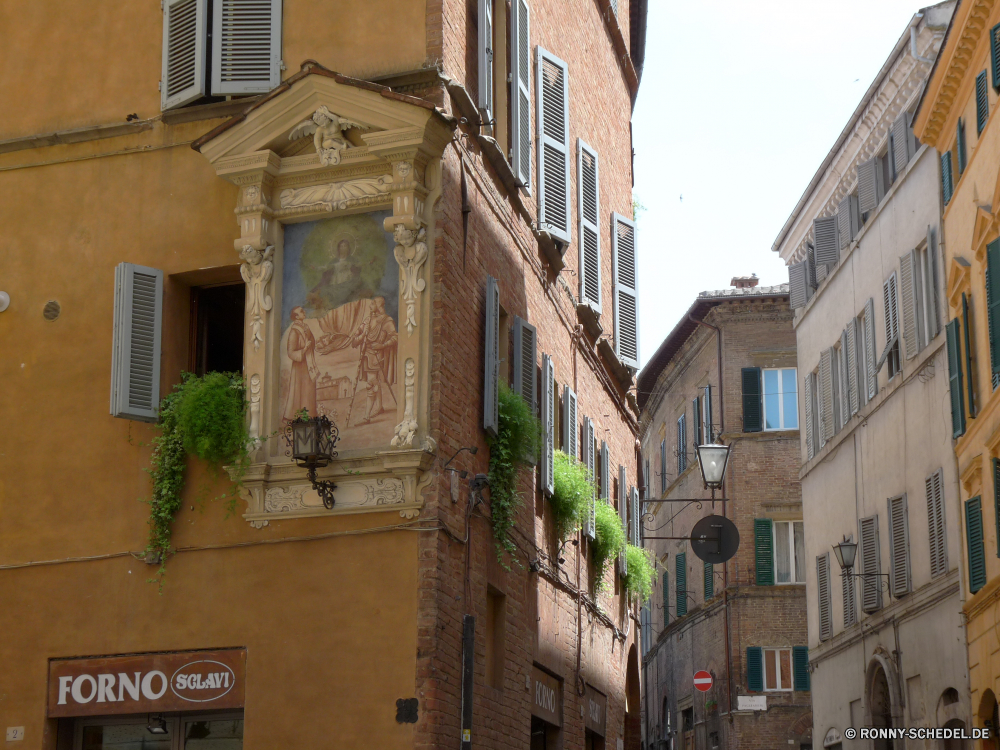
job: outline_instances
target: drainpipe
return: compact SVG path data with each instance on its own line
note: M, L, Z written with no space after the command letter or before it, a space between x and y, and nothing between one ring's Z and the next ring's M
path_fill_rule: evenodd
M910 33L910 54L918 61L927 64L931 64L935 61L933 57L924 57L919 55L917 49L917 26L923 17L923 13L917 13L911 20L909 29Z

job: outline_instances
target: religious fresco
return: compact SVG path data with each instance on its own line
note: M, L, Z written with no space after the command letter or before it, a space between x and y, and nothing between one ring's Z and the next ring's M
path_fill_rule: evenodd
M282 421L292 419L302 409L329 416L340 428L339 451L388 445L394 433L397 413L397 349L399 268L393 254L394 240L383 228L383 219L391 214L387 211L288 225L284 228L280 413Z

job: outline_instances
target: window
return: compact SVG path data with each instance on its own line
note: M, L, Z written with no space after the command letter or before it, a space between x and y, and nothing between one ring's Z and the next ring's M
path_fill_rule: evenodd
M875 367L876 373L880 370L883 364L888 362L888 376L890 380L900 372L898 308L897 297L897 276L894 271L883 284L883 305L886 345Z
M779 584L786 583L805 583L804 530L802 521L773 521L774 535L774 560L775 582Z
M949 203L953 194L952 159L952 152L948 151L940 156L941 164L942 195L945 206Z
M853 575L845 575L841 574L841 583L843 603L843 622L845 629L855 625L857 621L857 614L855 584L855 579ZM853 535L848 535L848 541L854 541Z
M526 189L531 189L531 142L530 111L531 93L530 89L531 75L529 22L530 15L527 0L513 0L510 7L511 26L510 39L510 143L511 164L519 184Z
M687 614L686 561L686 553L680 553L675 556L676 573L675 571L676 616L680 617Z
M791 691L793 687L792 682L792 651L789 647L780 649L764 649L764 691Z
M994 391L1000 386L1000 337L1000 291L1000 238L987 244L985 276L985 287L987 308L988 337L990 353L991 385ZM929 245L933 238L929 235L928 239Z
M686 440L687 436L686 429L686 413L680 416L677 421L677 468L678 476L686 470L687 462Z
M903 332L906 358L911 359L924 349L939 332L939 318L936 285L937 273L934 256L927 243L901 256L900 283L903 309L902 314Z
M960 327L959 321L956 317L950 321L946 327L947 341L947 352L949 375L949 386L953 432L953 437L957 438L964 434L966 425L965 418L963 388L963 375L961 367L961 352Z
M783 369L763 369L763 394L765 421L764 430L798 429L796 368L785 368Z
M667 458L666 440L662 439L660 447L660 461L661 469L660 478L661 494L665 493L667 485L667 474L666 470Z
M664 569L662 576L662 594L663 616L664 628L669 622L669 610L670 606L669 587L669 573L668 569Z
M163 0L163 35L161 91L161 109L167 110L195 103L207 96L257 95L268 92L280 83L281 53L281 0Z
M243 746L243 714L233 714L164 716L166 734L151 734L147 728L149 721L147 716L110 719L78 719L75 726L73 750L120 750L124 748L142 748L146 750L240 750Z
M890 545L890 579L893 597L898 598L909 592L911 587L910 578L910 564L908 530L908 516L906 494L888 499L888 514Z
M198 375L203 375L207 372L242 372L243 363L245 283L231 285L204 287L193 287L191 291L192 353L190 367Z
M579 226L579 256L578 267L580 303L588 305L599 315L602 311L601 278L601 239L599 189L599 162L597 152L582 140L577 138L577 177Z
M615 352L626 366L638 369L639 363L638 353L637 278L637 256L635 223L617 213L612 213L612 259L614 306L614 330Z
M485 662L486 680L487 684L496 689L503 689L505 650L505 630L506 596L492 587L488 587L487 594L487 603L485 645L486 645Z

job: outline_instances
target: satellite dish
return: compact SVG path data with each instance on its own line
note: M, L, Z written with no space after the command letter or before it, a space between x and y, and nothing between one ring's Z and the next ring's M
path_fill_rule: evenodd
M691 534L690 540L693 551L701 560L713 564L724 563L733 557L738 549L740 537L737 527L732 521L725 517L717 515L710 515L703 518L696 523Z

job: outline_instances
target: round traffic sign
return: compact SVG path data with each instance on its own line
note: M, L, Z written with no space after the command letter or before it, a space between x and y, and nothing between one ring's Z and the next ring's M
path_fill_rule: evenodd
M707 671L702 670L695 673L693 681L696 689L703 692L707 692L713 686L713 676Z
M697 557L710 564L722 564L734 556L739 546L740 535L737 528L733 522L725 517L717 515L709 515L696 522L690 537L692 548Z

